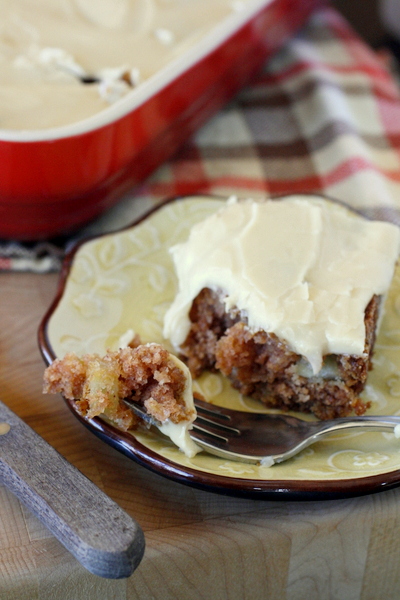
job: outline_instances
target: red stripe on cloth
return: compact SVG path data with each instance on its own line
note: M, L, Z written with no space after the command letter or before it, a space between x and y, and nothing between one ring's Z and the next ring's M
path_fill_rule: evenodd
M329 28L352 60L352 64L344 65L310 59L306 60L297 57L296 62L278 73L272 73L266 70L252 86L256 88L265 85L278 84L292 77L314 69L322 69L327 72L334 72L340 74L365 74L369 80L369 84L382 93L398 100L400 96L398 88L390 72L384 66L374 50L365 44L354 31L345 19L334 9L329 8L320 10L317 18L323 21L324 30Z
M0 270L11 270L12 268L12 260L13 259L0 257Z
M355 66L370 75L375 79L383 79L392 81L390 74L383 67L376 54L359 36L347 21L336 10L328 9L325 16L326 25L331 29L337 39L342 42L348 53L353 58Z
M262 179L259 180L243 178L244 177L230 176L229 175L215 178L210 183L209 189L211 191L216 188L226 187L229 188L236 188L241 191L244 190L261 192L270 193L270 181Z
M371 92L376 102L376 106L380 116L385 136L396 154L400 157L399 133L400 129L400 91L390 72L385 67L377 54L361 40L348 23L335 10L328 10L325 16L326 23L334 33L336 37L343 45L354 60L356 69L370 76L370 83ZM382 170L383 174L394 181L399 181L398 172L387 172ZM375 168L371 165L365 165L361 168Z
M367 160L360 157L354 157L342 163L335 169L329 173L321 177L325 185L331 185L336 184L357 173L368 170L373 171L395 182L400 182L400 171L389 171L377 168L374 164Z
M338 41L341 41L348 52L353 58L355 63L352 69L336 67L337 72L348 73L355 71L359 71L367 75L371 79L370 84L373 95L380 97L382 94L398 102L400 101L400 94L398 86L394 80L390 70L384 66L381 59L377 53L361 39L346 20L336 11L331 9L327 9L324 14L324 18L328 27L332 30Z
M212 186L210 182L204 180L196 181L194 180L190 182L181 181L159 182L157 181L148 183L147 192L159 198L166 198L174 196L180 196L197 194L210 193L212 189Z
M274 179L260 180L247 179L228 175L214 178L210 181L202 180L163 182L150 183L149 191L156 196L161 197L188 195L202 193L212 193L214 189L223 187L230 188L236 188L242 192L244 190L262 192L267 194L308 192L313 191L322 191L325 187L337 184L351 176L362 171L373 171L395 182L400 182L400 171L390 171L377 168L373 163L361 157L354 157L339 164L336 168L325 174L314 174L294 180L278 180Z
M322 185L321 178L316 175L293 181L273 180L257 180L227 176L223 176L216 178L208 182L193 182L189 185L183 182L175 182L171 184L164 182L159 182L151 183L148 188L150 192L159 197L165 197L207 193L213 193L220 188L237 189L239 196L245 193L262 192L268 195L314 191L322 191Z
M200 149L194 144L189 142L179 154L176 159L171 165L171 169L173 174L174 180L178 182L183 181L188 184L193 181L207 181L207 179L204 168Z
M270 196L279 195L302 193L321 192L324 191L321 178L315 175L307 177L294 181L270 180L269 183Z
M391 181L400 183L400 171L379 168L374 163L363 157L355 156L340 163L333 169L325 173L311 173L295 179L276 179L269 177L265 179L253 179L226 174L210 179L201 178L197 180L193 178L189 181L181 180L157 182L149 182L148 191L156 197L163 197L180 196L205 193L212 193L219 188L237 189L240 196L244 193L261 192L269 195L324 191L327 187L337 184L362 171L372 171ZM395 149L399 148L400 137L397 136Z
M380 118L386 140L391 147L394 153L396 153L400 164L400 96L398 102L389 102L376 96L376 105ZM385 172L388 177L394 180L394 174L392 174Z
M187 182L180 181L170 182L154 182L149 185L149 191L156 196L165 197L207 193L212 193L219 188L237 189L239 194L255 192L262 192L268 195L285 194L307 192L322 192L328 187L339 183L351 176L364 171L373 171L395 182L400 182L400 171L384 171L378 168L371 162L361 157L354 157L339 164L336 168L325 174L314 174L294 180L281 180L277 179L259 180L240 178L232 176L221 176L208 181L203 180Z
M256 82L251 86L255 88L264 85L279 84L295 76L313 69L322 69L327 72L332 72L340 74L357 74L361 73L366 75L371 79L373 79L375 84L378 82L390 84L390 90L394 92L397 89L390 75L381 65L376 58L376 64L369 61L366 63L356 63L353 65L335 65L326 63L322 61L299 61L295 64L287 69L275 74L270 73L266 73L260 76Z
M323 83L324 73L335 73L338 75L365 75L365 83L369 88L369 93L374 96L381 97L396 102L400 101L400 95L398 87L391 76L382 66L377 57L375 65L367 65L358 63L353 66L336 66L322 62L312 61L304 61L298 62L292 67L277 74L266 73L260 76L252 86L253 90L274 85L281 86L286 82L294 77L303 73L308 73L309 80L312 72L318 70L319 75L314 75L313 80ZM341 81L341 84L345 90L345 82Z
M321 177L326 185L333 185L338 183L342 181L350 176L358 173L362 171L369 170L378 171L374 165L370 162L360 157L354 157L350 159L341 163L337 168Z

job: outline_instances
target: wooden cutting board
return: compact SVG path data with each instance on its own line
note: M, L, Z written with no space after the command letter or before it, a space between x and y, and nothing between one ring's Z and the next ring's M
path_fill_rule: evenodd
M231 498L193 489L165 479L145 469L98 440L75 419L60 397L42 395L41 388L44 365L37 346L37 327L56 292L57 275L0 274L0 397L7 405L118 504L140 523L146 535L146 552L136 572L127 579L114 580L101 578L87 571L53 536L4 486L0 486L0 600L129 600L268 599L308 600L399 599L400 571L398 565L400 530L400 490L396 489L373 495L345 500L304 502Z

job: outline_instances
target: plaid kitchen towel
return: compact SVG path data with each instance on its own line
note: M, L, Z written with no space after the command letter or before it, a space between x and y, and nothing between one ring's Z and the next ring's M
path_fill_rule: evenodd
M316 12L302 31L295 37L270 61L254 84L245 89L201 129L174 158L156 171L139 190L125 196L117 205L81 231L79 237L115 230L130 223L147 210L170 196L203 193L259 198L279 194L302 192L321 192L345 202L370 217L384 219L400 224L400 88L377 54L365 44L334 9L327 7ZM0 268L7 270L58 270L67 239L55 243L22 248L19 244L0 244Z

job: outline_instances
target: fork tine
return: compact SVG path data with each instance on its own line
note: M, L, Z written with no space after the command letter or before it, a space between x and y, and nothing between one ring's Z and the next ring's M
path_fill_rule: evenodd
M197 413L197 416L190 431L191 437L205 449L208 449L212 454L226 457L227 450L230 440L241 435L241 433L232 423L233 420L231 414L226 413L223 408L206 403L194 395L194 402Z
M219 422L222 424L227 424L232 421L232 410L228 411L221 407L202 400L195 395L194 396L194 404L198 415L202 415L210 418L215 422Z
M127 398L124 398L123 401L126 406L131 409L134 414L135 414L141 419L149 426L152 425L157 426L161 424L155 418L148 414L145 408L137 403Z
M229 437L241 435L241 432L234 426L232 415L225 413L221 407L211 405L194 396L194 402L197 414L196 420L193 424L194 429L220 437L224 437L224 434L231 436Z
M196 441L201 442L205 444L210 446L214 446L218 447L226 445L228 442L228 438L223 435L219 435L219 434L203 428L196 423L190 431L191 437Z
M217 421L210 419L207 415L203 415L198 412L196 419L193 424L193 428L218 436L230 435L231 437L240 435L241 433L237 428L233 427L228 424L220 423Z

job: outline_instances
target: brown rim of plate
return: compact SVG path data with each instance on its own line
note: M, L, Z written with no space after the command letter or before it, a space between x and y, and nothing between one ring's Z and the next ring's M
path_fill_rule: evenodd
M180 465L160 455L142 444L135 438L97 417L90 420L83 417L77 412L74 402L63 398L67 405L78 420L100 439L143 466L154 472L171 480L203 490L232 496L271 500L285 499L306 500L326 500L358 496L388 490L400 485L400 469L371 476L330 480L271 480L245 479L219 475ZM87 242L124 231L138 225L168 204L189 198L202 197L218 200L227 199L221 196L206 194L193 194L186 196L171 197L161 204L153 208L132 223L116 231L92 236L79 241L67 252L62 265L55 297L40 323L38 331L38 345L45 363L49 364L56 358L48 336L48 324L63 295L76 252ZM317 196L337 203L362 216L362 214L336 199L318 193L298 193L273 196L268 199L277 200L289 196Z

